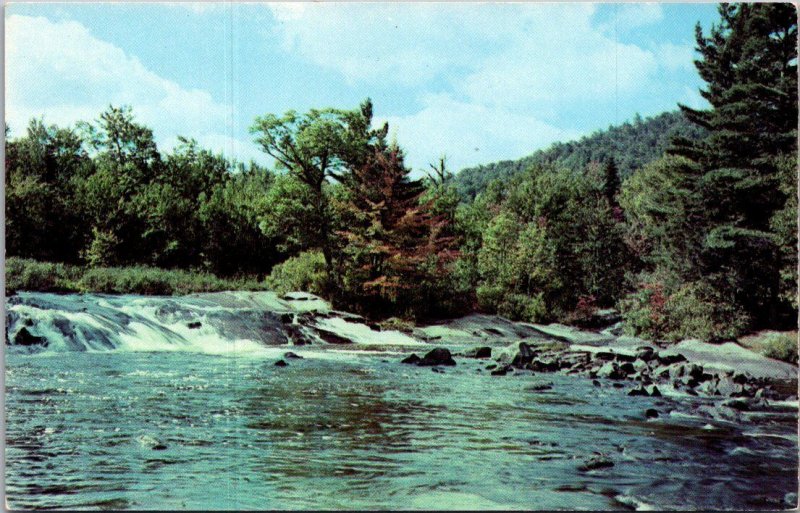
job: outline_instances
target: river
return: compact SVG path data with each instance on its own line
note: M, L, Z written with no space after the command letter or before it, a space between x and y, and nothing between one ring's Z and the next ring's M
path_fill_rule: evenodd
M145 298L31 295L8 308L18 316L6 321L13 327L23 317L40 319L29 328L51 338L45 351L6 349L6 495L13 509L552 509L770 509L787 507L786 495L797 491L797 409L792 407L748 414L738 423L692 415L693 406L712 401L699 397L630 397L605 381L600 388L578 375L518 373L490 377L485 361L457 358L458 365L437 370L398 364L416 346L401 343L270 347L242 339L209 341L210 333L198 334L203 343L186 344L192 333L175 331L176 344L163 333L137 344L131 334L125 343L77 350L52 334L53 321L64 316L76 324L113 331L102 308L135 316ZM614 465L587 471L582 465L599 454ZM648 407L658 410L659 418L645 418ZM236 308L225 306L227 319L236 318ZM303 358L284 358L288 349Z

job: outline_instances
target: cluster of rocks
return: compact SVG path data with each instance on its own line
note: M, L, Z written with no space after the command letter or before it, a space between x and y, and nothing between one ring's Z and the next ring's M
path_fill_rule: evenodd
M756 378L746 373L731 370L725 371L705 368L701 365L690 362L681 354L661 354L650 346L641 346L630 352L618 352L603 349L592 351L561 348L540 349L525 342L519 342L518 350L506 367L530 370L534 372L564 372L568 374L581 374L593 379L601 378L618 382L633 382L638 385L628 392L633 396L662 396L657 385L668 385L689 395L698 395L727 398L784 399L790 397L776 389L768 380Z
M791 394L777 389L766 379L754 377L745 372L723 371L706 368L699 364L690 362L683 355L667 352L661 354L651 346L641 346L629 351L617 351L607 348L593 348L589 350L548 342L519 342L515 347L500 351L491 364L485 367L495 376L503 376L515 371L527 370L536 373L560 373L582 375L592 379L595 386L603 386L602 379L617 388L629 387L628 396L661 397L663 392L658 388L668 386L687 394L730 399L734 409L745 409L749 400L761 401L765 399L780 400L790 398ZM405 358L401 363L420 366L449 366L457 365L449 350L444 348L435 348L422 357L413 354ZM492 358L492 347L480 347L456 355L461 357L483 359Z

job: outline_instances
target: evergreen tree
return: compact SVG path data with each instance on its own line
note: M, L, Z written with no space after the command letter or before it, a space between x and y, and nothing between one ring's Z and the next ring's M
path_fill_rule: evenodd
M434 307L428 294L431 282L440 273L445 272L444 265L452 256L452 237L441 236L447 222L431 212L431 202L422 202L421 198L426 191L422 181L409 179L410 170L404 165L402 152L395 144L385 148L377 147L361 168L354 168L346 183L345 195L338 203L344 228L339 232L341 239L336 272L341 281L338 302L344 306L371 315L381 316L395 312L414 315L426 315L426 309Z
M698 141L677 139L671 153L685 156L698 163L701 169L695 185L699 198L698 211L704 213L693 228L702 234L702 243L698 249L698 271L712 286L723 300L740 305L759 323L774 323L778 312L781 284L781 248L771 226L772 217L785 205L788 196L780 191L779 161L787 155L797 158L797 33L795 8L790 4L760 3L756 4L722 4L719 9L721 21L706 37L698 25L697 32L697 49L702 56L695 64L708 87L700 92L712 106L706 110L695 110L682 105L681 109L690 120L708 131L708 136Z
M613 207L618 205L617 199L617 195L619 192L621 183L617 166L614 158L612 156L607 162L604 169L604 185L603 190L609 205Z

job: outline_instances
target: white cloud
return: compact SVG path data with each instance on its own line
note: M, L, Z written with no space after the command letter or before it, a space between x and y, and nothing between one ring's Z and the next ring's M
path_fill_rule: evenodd
M457 171L465 167L498 160L518 158L531 152L533 148L541 147L557 141L578 137L579 133L569 130L563 130L533 118L501 108L460 102L444 94L425 96L423 109L413 115L385 117L377 121L388 121L392 132L406 152L408 164L418 171L424 169L440 155L447 154L450 168Z
M213 148L224 151L229 155L247 159L258 153L252 145L232 142L230 107L217 101L206 90L186 89L146 68L136 57L127 54L112 44L94 37L85 26L75 21L54 22L42 17L13 15L6 20L6 118L15 134L21 134L31 118L43 116L48 123L68 125L80 120L94 120L110 104L130 104L137 119L153 129L161 149L170 149L178 134L196 138L202 141L216 141L220 145ZM230 155L231 148L243 153Z
M618 30L626 30L656 23L663 19L663 10L661 5L657 3L629 3L627 4L615 4L615 11L616 23Z
M408 150L410 162L420 167L444 151L453 156L454 166L519 157L569 134L559 127L574 126L563 114L578 109L599 111L611 109L623 99L646 94L662 85L666 72L685 67L686 48L669 44L653 49L619 42L611 26L596 23L597 5L585 3L534 4L428 3L416 4L413 9L406 4L359 4L303 3L305 4L270 4L284 48L323 68L338 72L353 85L378 86L385 84L417 91L421 111L391 118L399 128L398 139ZM664 18L660 4L635 4L616 7L616 24L627 29L655 23ZM423 98L431 90L440 92L439 96Z
M689 70L694 69L694 60L698 57L695 53L694 46L690 44L680 45L666 42L660 44L656 50L659 62L666 70Z
M422 83L446 72L450 67L467 65L478 56L468 53L463 45L465 37L486 43L498 37L485 29L480 10L461 4L446 5L431 3L316 3L278 3L269 5L277 22L276 30L286 50L296 53L321 67L337 71L350 81L390 81L395 84L410 85ZM498 16L508 16L508 10L497 4Z

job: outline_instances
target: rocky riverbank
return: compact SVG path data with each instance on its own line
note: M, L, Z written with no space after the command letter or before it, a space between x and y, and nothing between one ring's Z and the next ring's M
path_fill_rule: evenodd
M336 346L412 348L420 354L405 355L401 362L435 369L480 360L486 363L477 370L493 376L506 376L513 373L541 374L554 373L582 376L601 386L621 388L631 396L703 396L721 399L720 411L760 408L769 402L797 401L797 368L793 365L765 357L732 342L714 345L691 339L665 347L637 338L622 336L619 321L611 312L598 317L594 331L554 324L544 325L515 322L496 316L475 314L430 325L390 331L359 316L334 310L321 298L305 293L290 293L279 297L269 292L223 292L172 298L145 298L123 301L117 296L19 294L7 299L6 343L28 352L45 349L55 342L71 350L112 349L134 336L162 339L166 343L189 343L195 338L212 336L224 340L247 340L267 346Z

